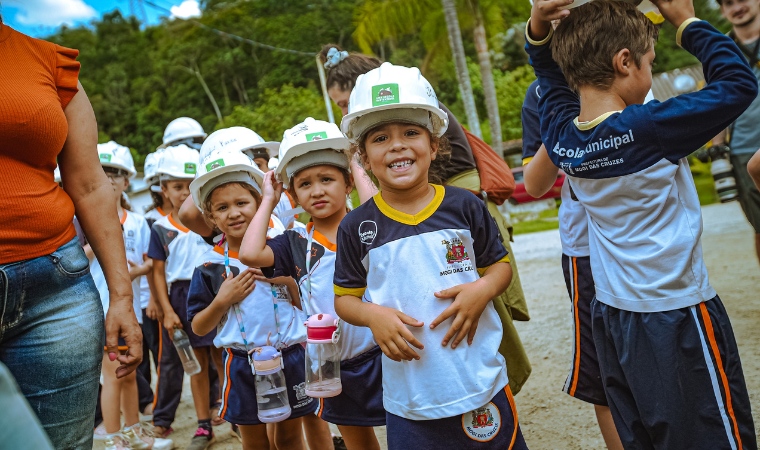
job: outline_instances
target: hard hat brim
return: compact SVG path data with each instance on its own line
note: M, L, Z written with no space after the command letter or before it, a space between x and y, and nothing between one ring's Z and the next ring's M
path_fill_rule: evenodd
M442 136L448 128L448 117L442 109L427 104L417 103L398 103L393 104L378 106L351 113L343 117L341 124L341 130L349 138L351 142L357 142L363 132L370 127L366 127L359 133L355 133L354 126L359 118L376 113L386 111L397 109L423 109L433 114L441 121L442 125L434 134L438 137ZM388 123L388 120L378 120L378 123Z
M297 144L289 148L279 161L279 165L275 171L276 178L281 181L286 188L290 180L283 179L285 169L290 161L307 153L317 150L327 150L346 151L350 149L350 141L344 137L336 137L334 138L323 139Z
M196 178L190 183L190 189L193 201L197 208L202 211L205 199L201 197L201 192L204 185L214 179L228 173L239 172L245 172L250 174L252 179L258 186L260 192L263 185L264 173L259 169L253 165L241 164L233 164L215 169Z

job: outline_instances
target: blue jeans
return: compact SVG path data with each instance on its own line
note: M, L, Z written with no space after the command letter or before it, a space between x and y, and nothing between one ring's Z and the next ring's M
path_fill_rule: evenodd
M7 365L56 449L92 449L92 431L104 343L104 322L101 302L89 271L89 262L77 240L73 239L49 255L18 262L0 265L0 361ZM12 410L1 414L14 414Z

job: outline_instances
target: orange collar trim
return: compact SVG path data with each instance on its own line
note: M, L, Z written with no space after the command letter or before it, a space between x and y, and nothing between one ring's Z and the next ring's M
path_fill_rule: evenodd
M337 252L337 245L333 243L326 237L323 234L316 230L314 230L313 239L320 243L324 247L333 252ZM309 222L306 227L307 232L311 232L311 231L314 226L314 222Z
M128 211L125 209L123 210L123 214L120 218L120 224L122 225L124 224L126 220L128 215Z
M186 233L190 232L190 230L181 224L180 224L174 220L173 216L170 214L168 217L169 222L178 229L183 232Z
M213 249L215 252L223 256L224 254L224 249L220 246L215 246ZM229 251L229 256L230 258L239 259L238 252L233 251Z
M157 207L155 208L161 216L166 216L170 213L165 212L161 207Z

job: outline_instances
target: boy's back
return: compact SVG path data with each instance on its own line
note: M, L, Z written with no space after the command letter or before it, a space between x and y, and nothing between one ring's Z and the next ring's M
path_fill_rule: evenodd
M539 104L542 140L552 161L569 175L570 185L589 216L590 259L598 296L591 302L592 332L605 393L624 448L688 449L699 448L757 448L751 409L735 338L723 304L709 284L701 250L701 212L686 157L738 116L757 95L757 82L733 42L706 23L695 19L692 0L654 0L664 17L678 28L677 41L701 60L708 84L702 91L640 106L650 85L657 30L630 3L596 0L569 13L555 0L536 0L528 27L528 51L543 93ZM550 20L563 19L552 39ZM581 102L569 86L577 89Z
M695 21L678 30L686 48L692 50L703 62L708 85L700 92L680 96L661 103L656 101L643 105L630 105L622 111L608 113L588 122L578 122L581 106L577 96L569 88L546 46L529 46L538 77L547 92L541 99L542 121L542 136L552 161L569 175L571 188L589 214L590 245L599 301L630 311L646 312L672 310L696 304L715 296L715 291L710 287L701 252L700 238L702 229L699 201L685 156L693 152L724 127L750 103L757 89L756 83L748 84L750 73L732 42L705 22Z

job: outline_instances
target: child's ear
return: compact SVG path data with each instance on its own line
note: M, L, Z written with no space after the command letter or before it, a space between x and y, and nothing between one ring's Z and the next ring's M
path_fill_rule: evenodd
M349 195L352 191L354 188L355 183L354 180L353 174L349 174L348 180L349 182L346 187L346 195Z
M632 57L630 50L625 48L617 52L613 57L612 63L615 73L620 75L625 76L629 75L633 65L636 64Z
M431 160L435 160L437 156L438 151L440 147L440 138L433 138L431 134L431 140L430 144L431 150Z

